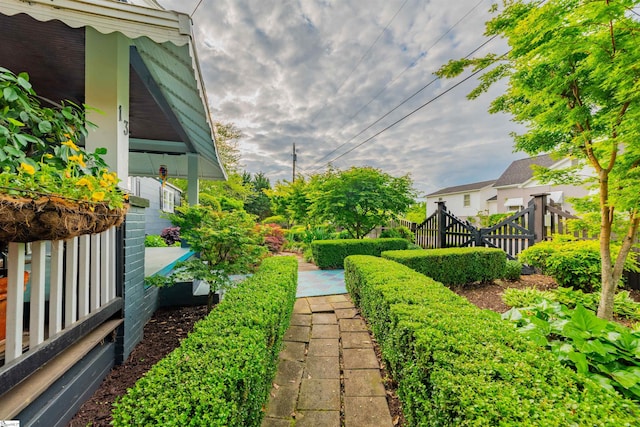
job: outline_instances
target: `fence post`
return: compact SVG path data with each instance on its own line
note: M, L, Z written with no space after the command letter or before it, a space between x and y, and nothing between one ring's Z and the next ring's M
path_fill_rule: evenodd
M442 248L446 247L446 218L445 214L446 210L445 201L437 201L437 225L436 248Z
M548 193L532 194L533 199L532 200L534 207L533 215L530 214L530 220L534 219L529 225L530 229L534 234L534 242L531 244L543 241L546 239L545 217L547 208L547 199Z

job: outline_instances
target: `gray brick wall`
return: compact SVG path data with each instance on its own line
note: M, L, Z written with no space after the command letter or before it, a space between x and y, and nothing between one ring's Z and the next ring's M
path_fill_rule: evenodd
M120 340L121 345L116 349L118 362L125 361L133 349L142 339L144 326L158 306L157 288L144 289L144 275L145 253L144 241L145 233L145 207L132 203L126 218L125 226L124 271L123 296L124 302L124 323Z

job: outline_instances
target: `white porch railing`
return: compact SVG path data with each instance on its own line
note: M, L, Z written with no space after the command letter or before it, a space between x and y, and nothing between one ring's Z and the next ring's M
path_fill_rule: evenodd
M31 261L28 269L26 261L26 243L9 243L7 261L8 277L6 333L4 364L8 364L25 353L37 350L38 346L85 319L105 305L116 298L116 228L114 227L102 233L72 238L64 241L41 241L31 243ZM29 318L25 326L24 322L25 292L25 271L30 268ZM48 317L45 316L47 283L49 288Z

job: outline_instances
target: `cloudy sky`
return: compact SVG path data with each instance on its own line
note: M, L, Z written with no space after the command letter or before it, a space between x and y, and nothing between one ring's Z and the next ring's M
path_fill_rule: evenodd
M298 155L297 171L304 174L322 171L329 162L339 168L369 165L396 176L410 174L419 192L425 194L444 187L497 178L511 161L527 156L523 153L513 153L513 142L508 133L518 129L506 115L492 115L487 112L488 104L499 92L499 87L473 102L464 97L474 86L474 80L470 80L443 94L463 78L441 81L434 78L433 72L450 59L464 57L485 42L484 27L493 0L201 0L158 0L165 7L192 15L201 68L214 121L234 123L245 135L240 144L243 166L250 172L265 172L272 182L292 179L292 143L296 144ZM492 51L499 54L508 50L503 40L495 39L478 52ZM387 130L382 130L424 104L423 108ZM427 85L425 89L399 107L401 103Z

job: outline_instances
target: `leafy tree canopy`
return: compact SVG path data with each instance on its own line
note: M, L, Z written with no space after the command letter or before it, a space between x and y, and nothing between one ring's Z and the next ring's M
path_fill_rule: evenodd
M552 0L532 2L517 0L503 0L501 8L495 7L496 16L486 24L486 36L500 35L507 40L510 50L502 54L489 54L484 57L451 61L437 72L440 77L453 77L469 66L477 71L487 69L480 79L480 85L468 95L471 99L477 97L498 80L509 79L506 91L492 102L490 111L510 113L514 121L527 125L527 132L514 136L516 149L532 154L546 152L578 159L591 166L597 179L601 223L599 232L602 264L602 293L597 315L607 318L612 317L615 288L622 274L624 262L637 236L639 221L640 189L640 65L640 23L633 10L640 0ZM612 259L611 246L612 223L616 212L623 212L629 220L617 259Z
M331 170L322 175L314 176L312 201L313 200L312 212L320 218L331 222L336 226L344 228L353 238L362 238L377 226L382 226L406 211L409 206L414 203L415 192L412 187L413 183L409 176L395 177L371 167L353 167L345 171Z

